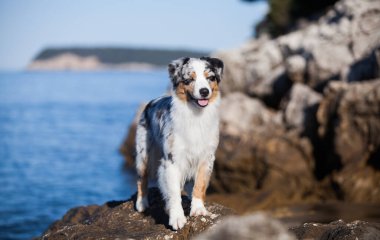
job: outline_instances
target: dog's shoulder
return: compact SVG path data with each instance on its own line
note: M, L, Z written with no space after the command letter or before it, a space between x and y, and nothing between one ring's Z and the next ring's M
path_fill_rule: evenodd
M151 101L147 104L143 112L141 117L141 121L149 122L154 121L161 121L166 118L169 117L172 105L172 96L162 96Z
M158 111L170 111L170 110L172 103L172 96L162 96L160 97L150 101L146 106L144 110L144 113L147 114L152 114Z

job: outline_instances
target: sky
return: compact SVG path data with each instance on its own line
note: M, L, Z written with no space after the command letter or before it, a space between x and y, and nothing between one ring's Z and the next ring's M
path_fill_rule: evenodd
M265 16L268 9L266 1L247 3L240 0L194 0L188 1L178 0L49 0L0 0L0 70L24 70L28 64L44 47L70 47L74 46L91 47L101 46L164 48L176 49L180 48L198 50L212 51L237 47L252 37L254 25Z

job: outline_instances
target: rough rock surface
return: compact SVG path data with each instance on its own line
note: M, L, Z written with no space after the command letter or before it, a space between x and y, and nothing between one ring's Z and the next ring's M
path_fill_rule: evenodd
M380 203L380 138L380 79L374 81L350 84L339 82L333 82L325 89L325 96L320 105L317 115L320 126L318 130L321 138L325 140L324 149L326 153L326 162L318 163L325 165L321 167L332 166L337 166L339 171L334 172L332 178L340 188L344 199L354 202L365 202Z
M176 231L172 231L168 225L168 217L164 211L164 204L157 188L151 188L149 192L149 202L151 207L143 214L137 212L134 208L134 198L127 201L118 201L108 202L101 206L94 205L85 207L80 207L69 210L62 219L54 223L50 227L39 239L190 239L191 237L200 233L219 221L221 217L231 214L233 211L215 203L206 203L206 208L212 213L210 216L188 217L188 221L182 230ZM184 195L182 202L187 217L190 211L190 202Z
M222 104L220 144L216 153L216 161L214 167L214 172L210 186L212 190L219 192L240 192L255 191L259 189L269 190L274 187L281 190L280 184L284 186L287 193L302 194L303 191L309 191L313 186L313 161L311 145L306 138L300 138L296 135L285 131L284 127L279 123L281 116L269 110L258 100L250 98L240 93L233 93L224 98Z
M228 217L224 219L218 224L214 226L204 233L201 234L194 239L197 240L209 240L232 239L245 239L260 240L264 239L279 240L296 240L295 235L288 231L284 225L278 221L262 213L257 213L252 215L242 216L234 216Z
M318 111L319 133L322 137L331 134L334 139L334 146L331 146L335 153L339 158L343 165L354 163L363 159L370 159L373 157L378 157L376 152L380 145L380 78L379 80L367 82L350 84L339 82L334 82L329 85L325 91L325 96Z
M335 221L327 224L317 223L306 223L289 228L283 223L266 214L260 212L244 216L233 216L227 217L217 224L195 238L197 240L238 239L252 239L291 240L295 239L304 240L308 239L331 240L355 240L359 239L364 240L380 239L380 223L373 222L359 221L357 220L350 223L346 223L341 220Z
M292 81L306 84L315 89L320 90L330 79L337 79L349 81L355 81L375 78L379 76L380 18L380 2L375 0L341 0L331 10L316 23L305 28L272 40L263 39L253 40L234 50L222 51L214 54L225 62L225 81L221 88L224 93L239 91L262 99L272 106L277 106L281 98L289 89Z
M346 223L341 220L339 220L328 224L312 223L306 223L298 227L291 228L291 231L294 232L298 239L308 239L331 240L358 240L356 239L365 240L380 239L380 223L371 223L363 221L355 221L350 223Z
M284 121L287 128L293 128L298 129L301 133L309 129L316 129L316 124L315 117L316 111L322 98L322 95L314 91L306 85L301 83L297 83L292 86L290 93L290 99L285 108L284 113Z

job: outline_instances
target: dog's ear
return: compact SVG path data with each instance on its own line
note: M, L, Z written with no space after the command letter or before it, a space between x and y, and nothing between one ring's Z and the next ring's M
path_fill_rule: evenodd
M168 65L168 70L170 78L172 81L174 87L178 85L178 84L181 79L181 74L183 65L184 65L191 59L188 57L184 57L173 61Z
M218 82L221 80L223 73L224 68L224 64L221 60L217 58L207 57L203 57L200 59L205 60L210 64L210 65L213 71L216 73Z

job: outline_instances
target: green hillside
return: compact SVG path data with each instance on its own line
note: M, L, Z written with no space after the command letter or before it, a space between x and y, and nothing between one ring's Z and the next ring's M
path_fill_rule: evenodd
M108 64L133 63L146 63L159 66L165 66L171 61L178 58L187 56L190 57L197 57L206 56L210 53L206 52L185 50L151 49L146 49L110 47L98 47L90 48L74 47L69 48L49 48L45 49L36 56L34 60L47 60L62 54L69 53L77 55L82 57L95 56L103 63Z

